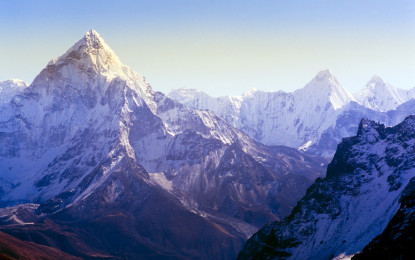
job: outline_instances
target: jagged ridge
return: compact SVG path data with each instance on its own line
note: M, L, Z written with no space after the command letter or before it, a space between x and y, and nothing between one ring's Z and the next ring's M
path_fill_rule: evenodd
M343 255L352 255L362 250L365 245L382 232L388 223L398 210L400 198L404 189L415 175L415 151L412 145L415 141L415 116L410 116L397 126L388 128L369 120L361 120L357 136L344 139L338 148L334 157L327 170L327 178L319 179L308 189L304 198L300 200L290 216L280 222L275 222L266 226L250 238L239 255L239 259L252 259L256 258L267 259L275 258L280 259L299 259L332 258Z

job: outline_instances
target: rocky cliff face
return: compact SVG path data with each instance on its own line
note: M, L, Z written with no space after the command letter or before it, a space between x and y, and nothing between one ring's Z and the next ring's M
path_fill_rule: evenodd
M290 216L279 222L275 222L266 226L250 238L239 255L239 259L269 259L273 258L282 259L331 259L337 257L352 255L362 250L370 241L383 232L394 215L398 212L400 205L400 200L405 201L406 191L411 189L411 181L415 176L414 152L415 134L415 116L410 116L395 127L387 128L383 125L367 120L362 120L356 136L344 139L338 148L334 157L327 170L327 178L319 179L308 189L304 198L300 200Z

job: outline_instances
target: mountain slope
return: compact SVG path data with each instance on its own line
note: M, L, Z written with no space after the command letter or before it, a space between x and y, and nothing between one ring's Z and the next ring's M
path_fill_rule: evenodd
M243 240L226 232L224 228L189 211L174 197L156 186L149 184L149 176L132 158L124 157L112 170L112 174L92 193L80 200L72 202L70 206L36 222L32 225L11 225L0 227L3 231L24 240L32 239L42 244L55 247L77 256L88 259L94 256L104 256L119 259L158 258L182 258L186 259L197 258L206 259L210 258L231 259L240 247ZM37 209L38 214L47 213L60 205L65 198L61 196L61 200L54 198L40 205ZM98 171L92 175L98 175L103 174Z
M338 256L352 255L362 250L370 241L384 230L389 222L399 209L399 200L411 179L415 177L415 166L414 162L415 154L413 147L415 140L415 116L410 116L397 126L388 128L369 120L362 120L357 135L346 139L340 144L332 161L328 167L326 178L317 180L308 190L304 198L300 200L290 216L280 222L275 222L266 226L250 238L239 255L239 259L251 259L255 258L268 259L272 258L285 259L331 259Z
M25 242L15 238L0 231L0 259L10 260L13 259L26 259L30 260L41 259L49 260L56 259L81 259L62 252L54 248L38 245L34 243L30 242Z

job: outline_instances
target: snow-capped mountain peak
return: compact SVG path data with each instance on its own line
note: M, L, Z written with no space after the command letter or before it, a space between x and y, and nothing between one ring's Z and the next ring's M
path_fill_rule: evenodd
M101 96L106 93L111 84L115 84L115 81L120 80L125 82L128 87L138 93L140 97L147 99L151 96L152 90L150 86L143 77L121 63L119 58L96 31L90 30L63 55L49 62L45 69L37 76L30 87L33 91L37 92L36 88L40 88L44 89L43 94L44 96L51 92L60 92L62 97L64 95L68 96L72 94L79 95L79 92L83 92L89 96Z
M10 79L8 80L0 81L0 91L2 94L6 91L13 89L23 89L27 87L27 83L25 81L18 79Z
M117 63L121 66L121 63L117 55L113 51L106 43L99 33L94 30L89 30L84 36L84 37L77 42L64 54L58 58L51 61L48 65L59 64L63 63L68 62L68 59L82 60L87 58L91 58L95 59L95 65L102 65L112 63ZM98 56L102 59L97 60Z
M255 88L250 88L249 90L244 92L242 96L251 96L255 94L255 93L259 91Z
M362 90L354 94L356 101L362 105L371 109L383 112L396 109L399 105L415 97L414 92L412 91L408 91L396 88L390 84L386 82L380 77L375 75L366 85Z
M320 102L324 102L328 98L331 104L335 110L339 109L350 102L354 100L353 96L346 90L344 88L339 82L330 70L323 70L318 72L314 79L307 84L303 89L298 90L298 92L303 92L307 96L313 97L313 100L320 100Z
M85 37L84 37L87 42L89 42L90 45L99 44L105 44L105 42L104 40L98 32L92 29L85 34Z
M2 87L4 86L3 84L7 84L9 86L13 88L16 87L27 87L27 83L25 81L18 79L8 79L10 80L1 81L0 84L2 84Z
M319 71L315 77L318 80L332 79L336 81L337 81L334 76L334 75L330 70L326 69L325 70Z
M372 78L366 85L363 89L363 90L367 89L371 91L382 92L386 91L396 95L398 91L399 90L386 82L380 77L376 75L375 74Z
M181 101L186 104L186 101L190 101L196 98L197 97L206 97L211 98L208 95L200 90L188 88L180 88L182 89L178 89L172 90L168 95L174 99L176 98L179 99L179 97Z
M386 85L386 83L380 76L376 75L374 75L370 81L369 82L369 83L380 84Z
M23 90L27 87L27 83L22 80L16 79L9 79L11 80L0 81L0 105L7 103L11 100L13 96L14 96Z

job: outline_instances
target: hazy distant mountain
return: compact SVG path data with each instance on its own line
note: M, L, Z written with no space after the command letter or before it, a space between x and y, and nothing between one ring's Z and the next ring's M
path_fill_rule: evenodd
M370 81L365 89L353 96L344 89L330 71L326 70L318 73L314 79L303 88L290 93L281 91L275 92L264 92L253 89L241 96L213 98L200 91L191 89L180 89L172 91L168 96L191 107L213 111L231 124L247 133L251 138L268 145L284 145L296 148L302 151L331 157L342 138L352 136L356 131L361 118L370 118L389 125L395 124L399 122L388 117L386 110L395 110L399 106L415 97L414 90L408 91L396 89L384 82L376 76ZM408 107L407 111L400 110L403 116L399 120L408 115L415 113L415 108Z
M340 108L354 100L352 96L344 89L330 71L320 71L314 79L303 88L292 93L278 92L265 92L252 90L239 97L228 97L212 98L199 91L186 89L172 91L169 96L189 106L213 111L236 127L244 131L256 140L269 145L285 145L297 148L308 143L314 143L318 141L321 133L334 123Z
M363 89L354 95L354 97L358 103L364 106L373 110L384 112L396 109L400 105L410 100L415 98L415 88L410 90L404 90L396 88L382 80L379 76L374 76L367 84Z
M27 85L24 81L16 79L10 79L12 80L0 81L0 106L3 104L10 102L10 101L14 96L22 91L27 87Z

